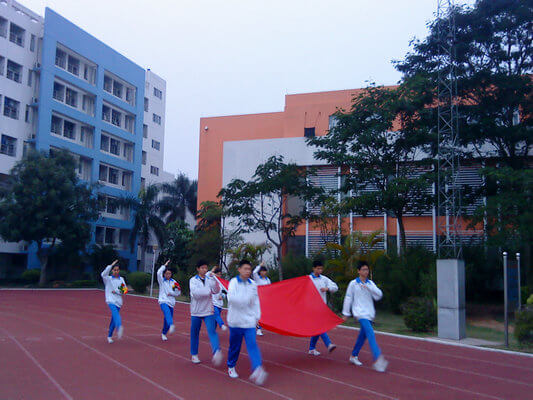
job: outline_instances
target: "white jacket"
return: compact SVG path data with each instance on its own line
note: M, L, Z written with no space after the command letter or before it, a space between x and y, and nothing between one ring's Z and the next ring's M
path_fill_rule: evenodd
M258 286L268 285L271 284L271 280L267 277L265 277L263 278L259 273L259 271L261 267L261 265L259 265L255 267L255 268L252 275L255 282Z
M381 290L370 280L368 278L364 284L358 277L349 283L344 300L342 315L348 316L352 315L357 319L364 319L373 320L375 317L374 301L377 301L381 299L383 294Z
M257 289L257 284L251 279L244 281L238 276L231 279L229 284L227 297L228 301L228 307L227 322L230 327L239 328L255 328L261 316L260 305Z
M222 308L224 304L223 301L226 292L224 288L222 286L220 292L216 294L212 294L212 299L213 305L219 308ZM211 277L218 281L220 286L221 285L217 278L215 274L210 271L208 273L207 271L207 276Z
M338 291L338 285L330 279L323 275L319 275L317 278L313 273L310 274L310 278L314 284L322 298L325 304L327 300L326 292L323 292L319 289L323 288L327 288L330 293L334 293L334 292Z
M103 280L105 288L105 300L107 304L112 304L120 308L123 304L123 299L118 289L123 283L125 286L125 280L121 277L116 278L109 274L112 268L112 265L109 265L102 271L101 276Z
M203 317L215 314L212 299L212 295L220 292L220 287L218 282L213 278L206 275L204 281L197 275L190 279L189 283L191 300L190 307L191 316Z
M163 274L167 266L163 265L157 270L157 278L159 286L159 295L158 300L159 304L166 304L171 307L175 307L176 298L181 294L181 290L178 289L174 290L173 285L177 282L172 278L168 280L164 278Z

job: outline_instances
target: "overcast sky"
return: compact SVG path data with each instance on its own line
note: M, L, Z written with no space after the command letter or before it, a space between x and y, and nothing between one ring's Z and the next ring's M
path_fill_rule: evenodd
M279 111L284 108L284 94L347 89L364 87L369 79L379 84L395 84L400 78L390 61L404 57L412 37L425 37L427 22L435 15L437 0L144 0L18 0L24 5L42 15L48 6L138 64L155 72L167 80L167 101L164 169L172 173L183 172L192 178L197 178L199 117ZM474 0L463 0L470 5Z

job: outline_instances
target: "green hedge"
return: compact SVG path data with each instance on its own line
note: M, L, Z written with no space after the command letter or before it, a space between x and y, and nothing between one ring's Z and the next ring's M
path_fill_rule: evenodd
M516 338L521 345L533 345L533 306L528 306L521 311L516 314L516 318L515 327L514 333Z
M126 282L133 288L135 292L140 293L145 293L147 287L151 281L151 274L143 272L130 272L126 278Z
M414 332L427 332L432 330L437 324L437 311L433 300L428 298L413 297L401 306L405 325Z
M25 271L21 274L21 278L25 283L30 284L35 284L39 282L40 276L40 270L38 269L30 269Z
M93 280L77 280L69 283L68 284L69 287L76 288L89 288L96 287L97 285L97 281Z

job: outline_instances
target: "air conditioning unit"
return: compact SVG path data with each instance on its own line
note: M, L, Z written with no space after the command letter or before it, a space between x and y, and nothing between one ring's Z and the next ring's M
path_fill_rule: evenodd
M36 62L34 66L35 69L39 69L41 68L41 64L40 62Z
M32 103L38 103L38 97L33 97L32 99Z

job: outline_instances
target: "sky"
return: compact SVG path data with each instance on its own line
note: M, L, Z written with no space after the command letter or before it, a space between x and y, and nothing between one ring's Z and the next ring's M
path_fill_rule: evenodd
M395 84L401 78L390 61L401 59L409 49L409 41L414 38L425 38L428 23L434 16L438 0L150 0L17 0L24 5L43 16L45 7L49 7L144 68L149 68L167 81L167 91L164 169L174 174L182 172L196 180L198 172L199 124L200 117L282 111L285 94L348 89L363 87L370 81L384 85ZM469 5L474 0L463 0Z

